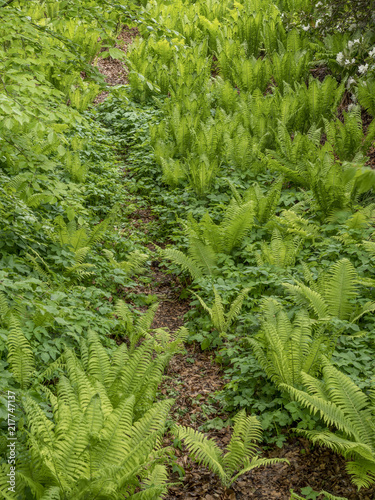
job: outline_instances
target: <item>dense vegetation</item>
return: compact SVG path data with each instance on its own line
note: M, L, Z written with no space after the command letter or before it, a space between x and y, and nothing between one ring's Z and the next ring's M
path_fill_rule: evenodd
M375 35L372 19L349 10L346 2L338 2L331 17L330 5L301 0L226 0L110 2L104 0L0 2L0 236L0 373L1 461L0 493L4 498L57 499L162 499L168 491L167 464L173 462L173 450L161 446L167 428L186 443L195 458L212 469L229 486L243 472L275 461L259 458L255 447L263 428L266 441L281 446L291 428L345 456L353 482L359 489L375 482L374 377L375 245L374 237ZM226 452L198 432L174 425L167 415L173 401L157 399L157 391L166 365L185 340L199 342L202 349L213 349L229 381L217 398L234 419L233 435ZM137 292L139 285L150 283L150 263L158 259L172 274L179 274L192 305L185 327L175 333L151 329L158 297ZM96 66L99 57L127 60L129 84L113 88L103 104L92 106L95 97L107 87ZM131 214L144 203L152 208L154 219L147 234L128 229ZM140 34L125 54L115 44L124 23L136 25ZM12 461L8 446L13 417L17 427L17 457ZM332 20L340 24L340 30L332 34ZM120 167L126 154L126 177ZM9 478L15 467L14 487ZM153 252L148 243L159 244Z

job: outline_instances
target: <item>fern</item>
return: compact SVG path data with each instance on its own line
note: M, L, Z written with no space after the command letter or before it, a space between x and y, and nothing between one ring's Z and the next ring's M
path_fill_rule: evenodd
M112 266L117 269L120 269L126 273L130 276L141 273L144 269L144 262L148 259L148 255L139 251L130 252L127 260L119 262L115 260L113 252L103 248L103 252Z
M364 135L362 128L362 122L360 110L358 106L356 109L348 113L344 113L344 124L339 119L332 122L325 120L325 126L327 139L334 147L335 152L342 161L352 161L359 151L366 153L366 150L362 146ZM373 137L373 133L367 140L368 147L370 146L370 142Z
M271 380L278 385L285 384L295 387L301 386L301 370L315 374L320 366L320 359L323 353L327 353L327 346L324 337L320 331L314 335L311 322L304 310L299 313L293 323L289 320L285 311L274 312L272 300L268 299L264 306L264 319L260 333L254 338L249 338L248 341L254 351L255 356Z
M72 253L72 265L65 265L63 269L62 273L58 274L52 270L50 265L43 259L39 253L32 249L27 256L32 263L35 270L48 283L54 282L60 285L67 280L72 284L93 274L92 269L94 265L85 261L87 258L91 249L96 243L102 239L109 226L113 221L119 207L115 206L107 217L90 232L88 232L85 226L78 227L74 219L66 223L61 215L55 219L55 227L50 239L62 246L66 245ZM110 253L109 258L113 265L118 264L119 267L125 269L129 272L138 270L143 259L142 254L136 253L132 253L129 260L117 264Z
M272 73L272 68L268 59L261 60L254 57L247 59L236 59L232 60L232 77L231 79L235 86L244 91L252 92L257 88L262 92L264 92L270 80Z
M149 498L148 493L163 495L167 489L165 467L156 463L165 460L165 451L159 449L159 441L164 431L166 418L172 402L168 400L154 404L156 389L162 375L165 359L159 355L153 360L151 354L153 344L147 343L128 355L128 362L124 365L124 347L119 347L111 360L95 332L89 332L82 362L72 351L66 350L63 356L63 366L65 374L60 376L55 397L50 390L43 391L49 399L54 414L53 421L49 419L35 401L27 395L23 401L28 425L28 443L33 470L26 463L17 465L17 481L21 492L28 487L38 492L38 498L65 498L69 499L92 498L98 495L118 499L135 494L137 486L144 494L135 498Z
M217 160L210 160L206 154L202 154L198 157L190 157L187 161L186 166L191 185L196 194L200 197L205 196L209 191L218 170L219 166Z
M301 246L302 242L301 238L297 237L292 238L290 237L283 237L279 230L275 228L272 233L271 243L267 244L263 242L261 245L261 251L255 254L256 259L259 266L266 264L273 265L279 267L286 267L294 265L297 256Z
M213 326L218 331L221 336L225 336L228 332L232 322L236 320L241 311L243 302L250 290L249 288L243 289L237 296L231 304L228 312L226 314L222 299L217 291L218 290L213 286L214 298L214 303L210 308L197 293L192 292L198 299L204 310L208 312L211 318Z
M306 135L297 132L292 138L285 123L279 119L277 130L275 137L277 148L275 151L271 150L267 150L267 157L268 165L271 170L275 170L283 174L287 178L301 185L308 186L308 178L306 174L307 168L307 162L309 159L313 161L317 155L317 149L320 142L321 130L314 126L309 129Z
M373 188L375 181L375 176L372 170L364 166L364 160L361 155L357 155L352 162L340 162L336 161L331 151L329 151L329 144L327 143L319 152L319 156L313 161L308 161L306 165L306 177L308 181L308 185L313 194L313 205L316 211L320 211L326 216L336 211L352 208L359 195L368 191Z
M166 249L162 251L162 255L176 264L186 271L188 271L194 280L200 279L205 273L210 274L210 268L207 269L202 263L196 261L191 257L186 255L182 252L176 249Z
M245 192L242 198L232 183L228 181L232 193L238 205L243 205L245 202L252 201L255 209L255 219L258 224L262 225L269 221L273 217L280 198L283 181L282 176L272 184L270 189L264 194L260 187L256 182L248 189Z
M291 85L295 82L298 82L304 79L308 74L310 58L310 54L305 51L298 51L293 53L289 51L281 53L275 53L272 58L273 68L273 76L281 91L284 92L285 83Z
M320 236L320 229L318 225L311 221L296 213L298 207L294 207L294 210L285 210L281 213L281 217L278 218L277 222L281 228L283 230L288 234L294 235L299 237L303 240L308 239L312 239L313 241Z
M358 289L359 278L351 262L347 259L342 259L336 263L332 264L328 272L321 275L315 283L305 265L305 275L310 276L309 281L310 287L300 282L295 285L284 283L284 287L291 293L299 305L307 305L317 319L326 321L335 318L354 322L359 320L366 313L375 310L375 303L368 303L363 306L358 305L358 299L360 295Z
M202 218L199 223L190 215L185 226L185 232L189 239L188 256L176 249L170 249L162 250L162 254L184 269L188 270L193 279L198 279L205 275L214 276L218 271L217 266L220 253L230 254L235 247L239 246L250 231L253 225L254 217L254 205L252 201L249 201L239 204L233 199L227 207L220 224L215 224L207 213Z
M7 340L8 356L8 360L10 367L10 369L14 377L23 389L27 387L31 382L35 366L33 351L28 341L22 331L19 321L18 321L11 313L7 319L9 330Z
M179 439L183 439L186 445L193 457L198 463L208 467L218 476L224 486L229 487L243 474L259 466L266 466L281 462L289 462L284 459L262 459L257 456L257 448L256 444L261 440L262 430L262 426L255 416L246 416L245 410L243 410L235 416L234 421L235 422L231 439L228 445L226 453L221 450L214 440L209 439L199 432L192 429L180 426L175 426L175 432Z
M302 391L286 385L281 387L290 393L293 398L314 414L318 414L328 426L337 428L336 434L329 430L300 431L313 442L327 446L350 460L346 466L348 473L352 476L352 480L358 488L368 487L375 482L375 454L374 441L375 431L373 423L374 403L351 379L332 366L326 363L323 369L323 384L314 378L302 373L302 381L307 388L307 392Z
M375 81L370 79L360 82L358 86L358 100L362 107L367 110L370 115L375 119Z

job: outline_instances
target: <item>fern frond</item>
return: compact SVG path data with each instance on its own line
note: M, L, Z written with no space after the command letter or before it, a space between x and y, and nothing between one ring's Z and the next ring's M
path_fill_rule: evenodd
M297 299L301 299L297 302L300 304L306 304L312 309L313 309L318 318L322 319L327 317L327 305L323 297L317 292L311 289L302 283L296 281L297 285L292 285L288 283L282 283L289 293L293 294Z
M357 458L355 461L351 461L346 464L346 468L348 473L352 476L352 481L357 487L359 489L363 487L368 489L375 481L375 463L373 459L369 460L361 459Z
M7 341L8 357L8 361L10 365L10 368L15 378L20 384L21 388L25 388L30 384L35 368L35 363L33 351L28 341L22 332L21 327L17 319L10 315L8 320L9 330Z
M280 458L264 459L256 457L253 457L244 468L240 470L238 474L235 475L231 482L232 483L237 480L240 476L258 467L265 466L265 467L273 465L279 463L285 463L290 464L290 462L286 459Z
M110 361L109 357L100 340L98 335L90 329L87 336L89 349L88 356L87 373L104 384L108 377L111 369Z
M243 302L247 296L251 289L252 288L244 288L238 295L232 303L226 318L226 323L228 326L237 318L240 313L242 308Z
M262 435L262 427L258 419L252 416L246 416L246 412L243 410L235 416L234 421L235 422L231 439L227 447L227 452L223 458L223 464L229 476L232 476L237 469L238 471L248 459L253 458L256 453L257 448L256 443L260 442Z
M58 486L49 486L43 493L41 497L40 495L40 500L61 500L61 488Z
M349 301L356 296L357 285L356 287L356 273L354 267L348 259L343 259L331 266L329 273L330 280L327 284L325 296L330 309L331 314L341 319L347 318L350 314L352 307Z
M161 465L156 465L152 470L144 481L142 485L145 489L129 497L130 500L151 500L162 499L167 492L168 488L167 479L168 481L168 473L165 466Z
M131 447L130 443L131 439L131 431L133 419L133 409L135 402L134 396L130 396L121 403L107 418L100 432L100 444L96 452L94 468L100 469L105 464L112 464L121 463L124 457L131 451Z
M200 279L204 274L203 268L192 258L186 255L182 252L178 250L174 249L163 249L163 255L168 259L180 266L185 270L189 272L193 279Z
M116 304L114 309L114 313L125 325L128 332L132 332L134 327L133 326L134 321L132 312L130 310L127 304L122 300L118 300Z
M1 320L4 320L6 315L10 310L7 299L4 293L2 292L0 292L0 316Z
M140 331L141 332L148 332L150 329L155 316L156 312L157 311L159 306L159 302L156 302L149 307L146 313L142 314L137 320L134 327L135 329Z
M254 216L254 205L252 201L248 201L240 206L236 204L230 204L227 209L223 220L220 226L223 232L222 235L222 242L221 246L224 253L230 253L237 245L241 243L244 237L252 227Z
M198 265L205 275L212 275L216 274L217 255L214 249L208 244L203 243L200 239L196 238L191 238L189 242L189 246L188 251L190 257L196 265ZM193 275L190 268L189 272Z
M190 452L198 463L209 467L214 473L218 475L221 481L225 484L228 480L227 475L222 465L222 453L220 449L213 440L208 438L201 433L191 428L180 426L175 426L176 433L179 439L183 439Z

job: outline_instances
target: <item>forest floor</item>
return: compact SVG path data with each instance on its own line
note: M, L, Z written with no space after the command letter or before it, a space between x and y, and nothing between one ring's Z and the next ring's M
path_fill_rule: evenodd
M345 470L345 460L328 449L313 446L305 439L291 433L281 449L276 446L265 446L262 451L264 457L275 457L286 458L291 464L280 463L267 468L262 467L244 475L229 489L223 487L217 477L208 470L190 459L186 449L176 449L177 463L186 473L182 478L179 471L171 472L170 481L178 484L171 487L167 499L172 500L198 499L211 500L269 499L288 500L292 489L300 495L301 488L309 486L315 491L326 490L335 495L346 497L350 500L369 500L375 498L375 488L356 490ZM226 382L219 365L214 362L214 355L210 352L201 350L198 343L185 345L184 352L175 356L171 361L163 384L160 390L162 396L175 398L175 403L172 409L171 418L179 424L197 429L216 418L226 421L229 417L212 397L214 393L223 388ZM180 299L182 288L178 278L167 273L156 261L151 269L152 275L151 283L146 287L139 287L139 293L148 293L156 295L160 301L159 307L156 313L152 328L168 328L172 333L184 324L184 315L189 309L189 302L185 299ZM120 62L109 58L98 60L97 66L104 75L109 86L128 83L126 66ZM147 231L147 225L153 221L152 208L138 210L131 216L130 224ZM229 442L232 429L228 426L221 429L208 429L205 434L214 439L220 447L224 448ZM117 47L125 51L127 47L138 34L137 29L125 27L118 38ZM94 102L98 103L103 102L109 93L104 91ZM165 445L172 445L172 439L166 436Z

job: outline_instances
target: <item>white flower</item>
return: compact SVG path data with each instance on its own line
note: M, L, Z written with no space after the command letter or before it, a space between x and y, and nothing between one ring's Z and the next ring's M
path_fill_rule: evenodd
M357 103L357 98L355 94L351 94L351 99L353 103Z
M358 69L358 73L361 74L362 74L366 73L368 68L368 64L364 64L366 65L360 65Z
M360 43L360 39L355 39L353 42L353 44L359 44Z
M319 7L323 5L323 4L320 0L317 4L316 2L316 7Z
M348 112L350 112L356 109L357 107L356 105L351 103L352 104L349 104L348 108Z
M352 62L348 59L346 59L344 63L346 65L350 65L351 63Z
M319 25L320 23L321 25L322 19L317 19L315 25L315 27L318 27Z
M354 57L353 59L352 57L352 61L351 59L352 64L354 64L356 62Z
M369 52L369 56L371 57L375 57L375 45L372 50Z
M350 87L351 85L356 83L356 81L353 77L349 77L349 79L347 81L347 87Z
M310 27L309 25L306 26L302 25L302 29L305 31L307 31L311 28Z
M341 65L342 65L344 57L343 53L341 52L339 52L336 57L337 62Z
M353 47L354 43L353 41L349 41L348 44L348 48L351 49Z

